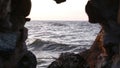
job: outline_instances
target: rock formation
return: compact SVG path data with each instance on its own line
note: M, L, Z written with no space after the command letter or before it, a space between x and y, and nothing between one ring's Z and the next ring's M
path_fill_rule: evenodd
M119 61L120 57L119 59L120 55L120 47L119 49L120 45L119 46L120 39L120 35L119 28L120 30L119 19L119 8L120 10L119 4L119 0L108 0L104 1L100 0L89 0L86 6L86 11L88 15L89 18L89 22L94 22L94 20L102 26L103 30L104 31L102 41L103 39L103 48L105 49L107 56L105 59L106 59L105 61L107 66L103 66L106 68L106 67L111 68L119 68L120 60Z
M36 65L37 63L35 55L31 52L27 50L26 44L25 41L27 38L28 34L28 30L24 26L27 20L31 20L30 19L25 17L28 16L30 12L31 6L31 1L29 0L0 0L0 68L36 68Z
M60 3L67 1L65 0L54 0L55 2L59 4Z
M84 59L84 58L79 55L80 54L68 53L62 53L58 59L55 60L57 61L52 62L51 65L48 66L48 68L89 68L88 64L87 63ZM82 62L82 63L81 64L81 62Z
M100 24L102 28L95 40L93 44L90 49L87 50L76 55L73 53L72 53L69 55L65 53L65 56L61 55L60 56L60 57L50 64L48 68L120 68L120 44L119 46L120 40L120 24L119 26L120 10L119 12L120 8L119 5L120 1L118 0L89 0L86 6L86 12L88 15L90 24L91 23L98 23ZM83 59L82 60L78 62L73 62L76 60L74 58L77 57L79 54L79 58L77 60ZM72 59L69 57L74 56ZM69 59L69 60L67 63L66 60L67 60ZM74 67L74 66L78 66L79 67ZM83 65L80 64L84 63L83 64ZM75 65L74 63L75 63L76 63ZM71 65L73 64L74 64L74 65ZM80 65L77 65L78 64ZM87 66L84 66L85 65Z

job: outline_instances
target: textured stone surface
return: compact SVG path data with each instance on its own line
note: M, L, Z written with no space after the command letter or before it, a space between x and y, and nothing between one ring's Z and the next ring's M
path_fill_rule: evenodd
M10 32L12 33L0 33L0 51L5 52L3 51L8 52L12 50L15 50L17 39L18 41L18 35L19 37L18 33L14 32Z
M62 53L58 59L57 59L48 66L48 68L87 68L90 66L86 63L85 59L78 54L70 53ZM81 62L82 62L82 63L81 64Z
M28 31L27 28L24 27L25 23L30 20L29 18L27 19L26 20L26 16L28 16L30 12L31 8L31 0L0 0L0 68L36 68L37 63L35 55L31 52L27 50L27 45L26 47L25 40L26 40L28 35Z

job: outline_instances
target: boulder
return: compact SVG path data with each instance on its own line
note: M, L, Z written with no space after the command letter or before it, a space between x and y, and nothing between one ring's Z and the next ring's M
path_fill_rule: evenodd
M59 57L59 58L52 62L48 67L49 68L89 68L89 66L84 58L82 57L78 54L71 53L67 52L68 53L62 53Z

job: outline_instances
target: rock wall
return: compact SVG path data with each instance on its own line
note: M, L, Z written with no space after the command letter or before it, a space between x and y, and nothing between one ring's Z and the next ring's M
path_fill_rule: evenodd
M28 36L28 32L27 28L24 27L25 24L27 20L31 20L25 16L29 15L31 7L31 1L29 0L0 0L0 68L36 68L37 63L35 55L31 52L27 50L26 44L25 41L26 40ZM23 6L25 7L22 7Z

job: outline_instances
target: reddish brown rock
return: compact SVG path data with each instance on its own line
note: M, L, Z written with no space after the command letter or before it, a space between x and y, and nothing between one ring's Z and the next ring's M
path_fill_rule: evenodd
M86 60L90 66L90 68L102 68L102 67L104 64L107 56L105 48L103 46L103 34L104 34L103 30L101 30L95 40L93 44L90 49L86 52L86 51L79 54L83 57L85 58L83 59L87 59Z

